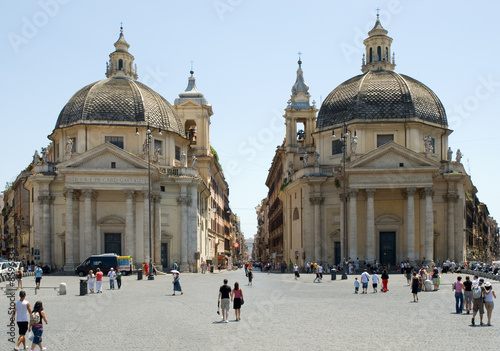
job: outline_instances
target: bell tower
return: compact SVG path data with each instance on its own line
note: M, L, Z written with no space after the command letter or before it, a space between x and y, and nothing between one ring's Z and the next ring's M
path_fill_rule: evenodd
M134 56L129 53L128 50L130 46L126 41L123 34L123 28L121 25L119 39L114 43L115 51L109 55L110 59L106 66L106 77L109 78L113 77L116 78L130 78L136 80L138 77L137 72L137 68L134 64Z
M393 53L391 59L391 44L393 39L387 36L388 31L383 28L380 22L379 15L377 12L377 19L375 24L371 31L368 31L369 37L363 41L366 48L366 52L363 56L362 67L362 72L365 73L369 71L388 70L394 71L395 65L395 58Z

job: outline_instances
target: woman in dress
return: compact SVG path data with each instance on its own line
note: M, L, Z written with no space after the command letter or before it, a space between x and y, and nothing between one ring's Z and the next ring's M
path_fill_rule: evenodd
M180 283L180 280L179 273L175 273L173 281L173 289L174 293L171 295L175 295L176 290L177 291L181 292L181 296L183 293Z
M383 287L382 291L385 292L389 291L388 290L387 285L388 287L388 282L389 276L387 270L388 269L384 269L382 274L381 276Z
M411 290L413 295L414 301L414 302L418 302L418 292L420 283L420 279L419 278L415 272L413 272L413 276L411 282Z
M240 318L241 307L243 299L243 294L238 282L235 282L234 287L234 288L231 292L231 300L233 303L233 307L235 311L236 321L238 321L242 318Z
M90 293L94 293L95 277L95 276L92 270L89 270L89 272L87 276L87 280Z
M487 323L488 326L491 326L491 319L492 311L494 307L494 303L493 299L496 298L496 295L492 288L492 286L490 282L486 282L485 285L485 289L483 292L484 301L484 305L486 308L488 322Z
M44 320L46 325L48 323L46 317L45 312L43 312L43 305L41 301L37 301L33 309L32 314L37 313L38 315L38 320L34 322L30 316L30 320L29 331L33 331L34 336L31 348L31 350L34 350L36 345L40 346L40 350L47 350L42 345L43 323Z
M22 285L23 271L23 266L22 268L21 266L17 272L16 276L18 284L18 289L22 289Z

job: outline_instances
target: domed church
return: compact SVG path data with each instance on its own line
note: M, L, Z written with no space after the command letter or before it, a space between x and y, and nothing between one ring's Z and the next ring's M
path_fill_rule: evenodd
M214 250L219 239L229 248L229 237L218 237L218 230L211 230L213 222L224 233L227 220L217 215L228 212L227 184L210 148L209 127L212 107L197 89L192 71L186 89L172 105L154 90L138 81L137 69L121 28L115 51L110 54L106 69L106 78L87 85L74 94L61 111L53 131L49 136L51 142L41 155L35 154L34 171L26 183L32 194L31 208L33 235L34 258L37 262L69 271L92 254L113 253L132 256L137 267L151 259L158 269L170 267L177 261L183 270L197 270L202 260L209 260L218 254ZM210 208L222 209L216 213L208 210L210 200Z
M349 79L331 91L322 104L318 112L314 102L310 103L309 88L304 80L301 60L288 105L285 110L286 136L283 145L277 150L267 181L268 186L270 255L278 261L311 262L338 264L343 258L394 265L402 261L431 263L446 260L465 261L464 213L467 193L473 186L461 163L461 154L458 149L455 159L448 145L449 130L444 106L432 90L414 78L395 72L395 58L391 51L392 40L381 24L377 14L376 23L364 42L366 50L362 60L361 74Z

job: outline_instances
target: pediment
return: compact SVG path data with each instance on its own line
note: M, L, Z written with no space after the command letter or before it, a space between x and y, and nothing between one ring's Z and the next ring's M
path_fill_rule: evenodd
M203 106L197 103L192 100L188 100L184 102L178 105L178 106L185 107L198 107Z
M421 168L439 168L439 163L436 161L426 157L394 142L390 142L383 145L367 154L352 162L349 168L350 170L361 169L370 169L375 170L379 169L384 170L397 169L399 170Z
M116 170L143 170L147 169L147 162L144 160L110 143L106 143L79 155L74 157L58 165L58 170L64 173L65 170L73 170L77 169L88 170L99 170L104 169L109 170L113 161Z

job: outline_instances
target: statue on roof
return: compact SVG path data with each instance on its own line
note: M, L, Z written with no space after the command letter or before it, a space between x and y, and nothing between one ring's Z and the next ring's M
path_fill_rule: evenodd
M456 162L459 163L461 162L461 157L462 159L463 155L460 150L461 149L458 149L456 155Z
M35 166L39 164L40 162L40 155L38 151L39 150L36 150L33 157L33 165Z
M452 147L449 147L447 153L447 159L450 163L452 160L452 158L453 152L451 148Z

